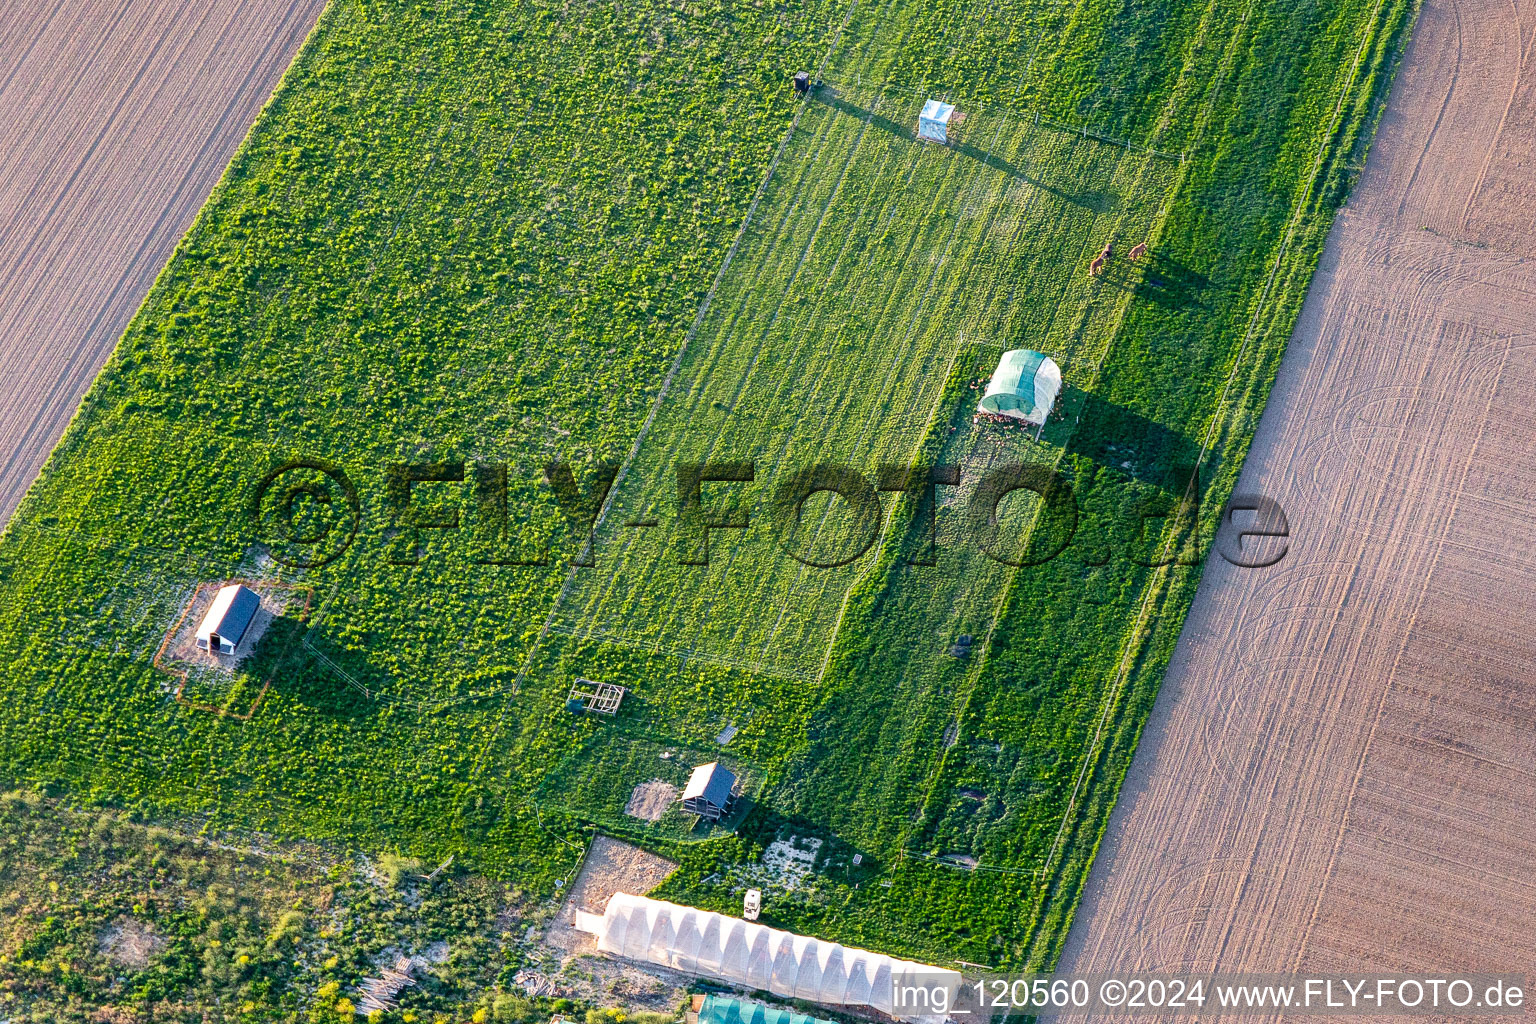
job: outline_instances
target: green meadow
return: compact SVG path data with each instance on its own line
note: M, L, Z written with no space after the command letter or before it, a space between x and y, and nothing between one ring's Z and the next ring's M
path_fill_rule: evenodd
M765 922L910 957L1015 968L1054 962L1335 211L1354 181L1416 8L1410 0L1117 0L410 3L333 1L0 540L0 777L152 815L462 863L549 895L594 830L622 836L681 860L665 896L735 910L770 843L821 840L810 878L767 888ZM201 583L258 580L294 597L238 671L168 671L161 645ZM976 401L1000 355L1013 347L1045 351L1064 371L1058 414L1038 433L975 420ZM747 799L725 826L705 829L673 808L653 823L625 812L635 787L719 758L741 776ZM617 716L572 713L566 697L577 678L627 687ZM947 98L965 114L943 146L913 138L927 97ZM781 495L836 479L785 517ZM804 69L821 85L796 97L789 77ZM1101 276L1086 269L1107 242L1115 252Z

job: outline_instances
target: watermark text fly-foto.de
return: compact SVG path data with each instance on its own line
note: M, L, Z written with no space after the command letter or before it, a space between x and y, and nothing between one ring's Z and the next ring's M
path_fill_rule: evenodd
M1527 983L1523 976L1445 972L1416 975L1270 975L1246 974L1174 975L1137 974L957 976L954 972L915 972L892 979L892 1002L898 1016L944 1018L954 1022L1024 1016L1048 1017L1061 1014L1238 1015L1294 1011L1333 1016L1517 1016L1525 1014Z
M805 566L825 569L848 565L865 554L880 536L890 495L907 497L910 543L902 559L912 565L937 565L939 493L962 484L962 468L952 465L882 465L871 474L846 465L819 463L781 475L755 518L737 501L710 500L703 485L738 487L742 498L757 482L757 468L752 461L679 462L674 466L673 557L679 565L708 566L712 533L748 530L759 519L784 555ZM548 543L512 542L508 465L501 462L442 462L386 463L381 496L388 525L387 558L395 564L415 564L422 558L424 530L444 534L465 530L465 511L472 515L471 562L501 566L547 566L552 558ZM962 536L989 559L1012 566L1043 565L1071 549L1082 514L1070 480L1047 465L1010 463L987 468L960 507ZM341 466L320 458L302 458L277 465L254 484L248 504L250 519L278 562L311 568L335 560L355 542L363 520L362 494ZM1193 466L1174 469L1168 492L1144 499L1131 514L1133 535L1124 552L1126 559L1144 566L1193 564L1200 550L1200 476ZM1286 555L1290 528L1284 510L1267 496L1235 495L1224 508L1214 540L1215 551L1230 564L1246 568L1273 566ZM567 526L581 542L568 564L580 568L596 566L593 534L610 502L619 467L600 463L582 487L570 465L553 460L542 467L542 480ZM1000 519L1004 500L1019 491L1038 498L1039 541L1019 552ZM807 507L820 494L838 510L841 527L830 545ZM1152 545L1170 520L1188 524L1195 536L1179 545ZM643 530L661 525L657 517L623 521L624 528Z

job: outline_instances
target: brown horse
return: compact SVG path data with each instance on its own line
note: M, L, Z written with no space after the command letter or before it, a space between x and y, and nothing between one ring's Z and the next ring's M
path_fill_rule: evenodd
M1091 276L1100 276L1107 261L1112 255L1112 241L1107 241L1104 247L1096 257L1090 264L1089 272Z

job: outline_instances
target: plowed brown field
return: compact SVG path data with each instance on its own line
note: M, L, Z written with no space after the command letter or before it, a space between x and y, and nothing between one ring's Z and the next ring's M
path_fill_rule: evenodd
M0 20L0 525L8 519L145 294L209 193L324 6L324 0L14 0Z
M1536 1L1427 0L1362 179L1335 226L1237 490L1276 497L1287 511L1293 537L1287 557L1273 568L1244 571L1212 557L1107 835L1061 965L1062 971L1527 971L1536 960L1536 496Z

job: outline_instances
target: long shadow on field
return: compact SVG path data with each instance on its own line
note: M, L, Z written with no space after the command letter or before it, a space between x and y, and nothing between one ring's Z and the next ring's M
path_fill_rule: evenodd
M1100 190L1084 190L1073 193L1065 192L1029 175L1022 169L1003 158L968 143L953 143L948 147L963 156L982 163L991 168L1048 193L1070 204L1099 213L1111 210L1117 205L1116 197L1111 193ZM873 127L909 141L915 139L915 126L902 124L839 97L831 86L822 85L811 93L814 99L833 109L866 122Z

